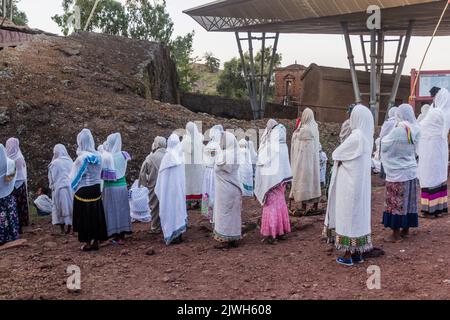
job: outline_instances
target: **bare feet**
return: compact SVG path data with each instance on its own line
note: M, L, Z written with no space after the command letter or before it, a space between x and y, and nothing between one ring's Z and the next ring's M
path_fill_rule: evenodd
M384 241L390 243L395 243L403 241L401 237L398 237L392 234L393 235L389 235L391 236L385 238Z

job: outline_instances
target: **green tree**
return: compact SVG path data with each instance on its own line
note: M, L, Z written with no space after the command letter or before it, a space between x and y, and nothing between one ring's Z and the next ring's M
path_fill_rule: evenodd
M96 10L88 27L87 31L99 30L103 33L124 36L128 36L128 17L124 7L120 2L113 0L101 0L98 4ZM52 17L52 20L57 23L64 35L68 35L72 26L69 24L70 18L75 16L74 6L76 5L80 10L80 24L81 28L84 28L91 12L94 6L96 0L63 0L62 5L64 12L62 15L56 15Z
M220 68L220 60L214 56L212 52L207 52L204 54L204 58L207 69L208 67L209 72L214 73L218 72Z
M13 3L13 19L12 19L14 23L15 24L19 26L23 26L27 24L28 23L28 19L25 13L25 12L19 10L17 6L17 3L20 1L18 0L13 0L12 5ZM10 10L10 6L8 1L7 3L6 11L7 13L8 18L9 16ZM0 24L2 21L2 19L0 19ZM0 8L0 13L2 9L3 8Z
M193 57L193 38L195 33L192 32L183 37L179 36L174 39L170 44L172 56L177 66L177 70L179 78L180 83L179 84L181 91L186 92L192 91L193 84L200 78L195 72L193 66L197 59L198 58Z
M244 75L244 70L242 64L241 59L236 57L224 63L224 71L220 74L217 86L217 92L221 95L231 98L247 98L248 94L247 87ZM269 70L272 52L272 48L270 47L265 48L264 63L264 76L267 77ZM255 62L255 73L257 77L257 92L259 95L260 67L262 56L261 52L258 52L254 58ZM246 69L250 74L250 62L249 53L245 51L244 56ZM275 68L281 65L282 58L281 54L276 54L274 62L274 68ZM273 84L269 88L268 97L269 101L273 98L274 90Z

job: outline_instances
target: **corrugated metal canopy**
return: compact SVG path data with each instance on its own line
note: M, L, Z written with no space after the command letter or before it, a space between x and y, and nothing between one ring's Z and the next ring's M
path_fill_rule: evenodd
M382 24L388 35L402 35L410 20L415 20L413 36L431 36L440 15L445 6L447 0L222 0L184 11L194 19L208 31L238 32L271 32L294 33L331 34L342 34L341 22L347 22L350 29L360 33L368 32L366 25L369 16L366 11L370 5L378 5L382 10ZM437 35L450 35L450 12L447 12Z

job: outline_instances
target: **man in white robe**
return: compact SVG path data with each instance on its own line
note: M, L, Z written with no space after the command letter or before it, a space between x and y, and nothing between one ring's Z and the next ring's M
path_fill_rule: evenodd
M155 188L155 192L159 201L159 215L166 245L174 244L182 242L182 234L187 230L187 220L186 197L185 171L182 146L178 135L172 133L167 142L167 151L163 158L161 163Z

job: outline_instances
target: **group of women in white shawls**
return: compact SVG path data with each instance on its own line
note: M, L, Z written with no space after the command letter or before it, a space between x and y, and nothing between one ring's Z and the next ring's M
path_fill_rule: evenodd
M418 120L411 105L405 104L390 109L388 118L383 125L376 143L376 154L381 164L381 170L386 181L385 188L385 202L382 222L385 227L392 229L392 234L384 241L397 242L408 237L410 228L418 228L419 210L424 217L437 216L447 212L448 204L447 182L448 178L448 138L450 118L450 94L446 89L435 90L434 105L423 108ZM350 118L341 133L341 145L334 151L332 156L334 163L328 197L328 206L325 221L324 236L339 249L345 254L337 258L338 263L349 266L364 262L363 254L373 249L371 229L371 154L373 150L374 120L370 111L366 106L358 105L352 109ZM348 125L351 129L348 135Z

